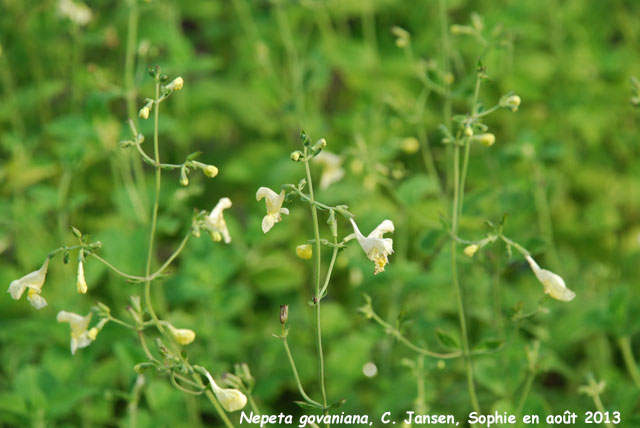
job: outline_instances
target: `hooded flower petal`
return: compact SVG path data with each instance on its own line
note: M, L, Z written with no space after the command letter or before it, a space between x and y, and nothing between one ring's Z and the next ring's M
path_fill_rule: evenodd
M383 238L384 233L391 233L395 230L392 220L385 220L366 237L364 237L358 228L354 220L350 218L356 238L369 259L374 262L374 275L384 271L384 267L388 264L388 255L393 254L393 241L389 238Z
M343 161L342 157L324 150L312 159L317 162L323 165L323 167L320 182L320 188L325 189L334 183L342 179L345 173L344 169L340 167Z
M264 198L266 203L267 213L262 222L262 229L265 234L273 227L273 225L281 220L281 214L289 214L288 208L282 208L282 206L286 192L285 192L284 188L279 195L267 187L260 187L255 195L258 202Z
M37 310L47 305L46 300L40 296L41 289L45 281L49 262L49 258L47 257L40 269L11 282L8 291L14 300L19 300L26 289L29 288L28 296L27 297L30 302Z
M220 403L227 412L234 412L243 409L247 403L247 397L240 390L229 388L220 388L216 383L208 372L204 372L210 383L213 392Z
M210 228L214 234L217 233L221 236L225 243L230 243L231 239L226 223L223 216L223 211L228 208L232 206L231 200L226 197L221 198L210 214L207 218L207 224Z
M574 292L566 287L563 279L558 275L548 270L542 269L539 266L531 256L527 255L526 259L538 280L541 282L544 288L544 292L553 298L562 301L568 302L573 300L576 296Z
M64 311L60 311L57 315L57 322L69 322L71 329L71 352L73 356L77 349L86 347L90 345L97 335L97 331L88 331L88 327L93 313L90 313L84 317L75 313Z

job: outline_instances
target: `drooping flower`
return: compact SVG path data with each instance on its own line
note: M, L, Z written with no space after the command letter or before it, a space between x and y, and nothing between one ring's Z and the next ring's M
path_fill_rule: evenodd
M369 259L374 262L374 275L384 271L385 264L388 264L388 255L393 254L393 240L390 238L383 238L384 233L390 233L394 232L394 226L392 220L385 220L379 225L365 238L358 228L352 217L350 220L354 229L356 238Z
M563 279L558 275L548 270L540 268L533 258L527 254L526 259L538 280L541 282L544 288L544 293L549 295L553 298L562 301L568 302L573 300L576 296L574 292L566 287Z
M226 244L231 243L231 238L226 223L223 216L223 211L232 206L232 203L228 196L220 199L217 204L206 219L207 224L211 230L213 239L218 241L222 238Z
M29 289L27 296L27 298L33 307L40 309L46 306L47 304L46 300L40 296L42 286L44 284L48 268L49 258L47 257L40 269L11 282L8 291L14 300L19 300L26 289Z
M262 229L265 234L272 228L274 224L281 221L281 214L289 215L289 210L286 208L282 208L285 196L285 190L283 189L280 194L275 193L274 191L266 187L260 187L255 195L258 202L264 198L266 203L267 213L263 219L262 224Z
M341 166L343 159L342 157L324 150L312 159L319 163L323 166L320 182L320 189L325 189L334 183L342 179L345 173L344 169Z
M247 403L247 397L240 391L236 389L219 387L208 372L204 372L210 383L213 392L224 409L228 412L234 412L243 409Z
M85 279L84 271L83 262L81 259L78 264L77 279L77 287L78 293L82 294L86 294L88 289Z
M182 89L184 84L184 81L182 77L177 77L166 86L167 89L173 91L178 91Z
M71 340L70 344L72 356L80 348L84 348L90 345L95 340L99 330L95 327L89 330L88 327L92 316L92 312L83 317L83 316L70 312L64 311L60 311L57 315L57 322L69 322L71 329Z

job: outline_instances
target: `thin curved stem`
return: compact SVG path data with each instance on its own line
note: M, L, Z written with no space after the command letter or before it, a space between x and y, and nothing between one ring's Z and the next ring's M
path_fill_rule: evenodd
M308 402L317 406L322 407L322 404L310 398L305 392L303 387L291 352L287 341L286 337L282 337L282 340L287 356L295 378L298 389L303 398Z

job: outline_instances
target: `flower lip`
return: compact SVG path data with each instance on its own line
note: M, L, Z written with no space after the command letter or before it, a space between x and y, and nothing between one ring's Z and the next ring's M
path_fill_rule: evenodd
M222 388L218 386L208 371L205 370L204 373L207 378L216 397L220 403L227 412L234 412L240 410L246 406L247 402L247 396L237 389L226 388Z

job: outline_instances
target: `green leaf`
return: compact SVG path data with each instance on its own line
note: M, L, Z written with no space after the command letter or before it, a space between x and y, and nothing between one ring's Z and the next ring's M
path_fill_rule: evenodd
M454 349L459 349L459 343L457 339L451 334L439 328L438 327L435 331L437 338L441 345L447 348Z
M303 401L294 401L294 403L300 407L300 408L310 410L322 409L322 407Z

